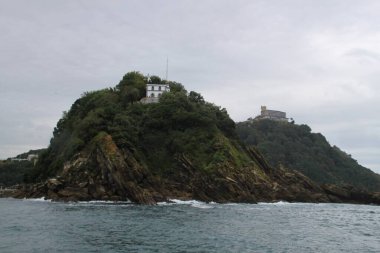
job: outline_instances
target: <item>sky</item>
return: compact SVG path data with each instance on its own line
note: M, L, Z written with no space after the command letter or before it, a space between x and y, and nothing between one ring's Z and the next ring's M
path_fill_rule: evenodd
M299 124L307 124L316 132L322 133L332 145L337 145L363 165L380 174L380 1L332 0L252 0L152 1L42 0L0 0L0 158L4 159L32 149L47 147L54 127L61 116L83 92L115 86L126 72L137 70L144 74L165 76L167 57L169 61L169 79L180 82L189 90L200 92L207 100L227 109L233 120L242 121L259 114L261 104L271 109L284 111Z

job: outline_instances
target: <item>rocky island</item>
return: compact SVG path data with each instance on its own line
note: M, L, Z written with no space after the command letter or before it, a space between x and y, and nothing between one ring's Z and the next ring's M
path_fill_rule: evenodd
M40 156L36 166L25 174L25 183L11 194L15 197L38 198L42 197L58 201L112 200L116 201L129 200L136 203L151 204L172 199L194 199L203 201L256 203L262 201L319 202L380 203L380 195L361 189L331 184L320 185L299 172L282 166L276 167L270 165L256 148L242 143L236 132L234 123L225 109L205 101L199 93L186 91L180 83L160 79L158 76L147 77L138 72L131 72L126 74L116 87L84 93L60 119L55 129L49 147Z

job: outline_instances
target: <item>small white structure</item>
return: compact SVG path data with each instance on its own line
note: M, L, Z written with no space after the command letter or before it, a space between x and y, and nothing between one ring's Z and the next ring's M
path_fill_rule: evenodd
M257 116L254 120L268 119L278 121L288 121L288 118L286 118L286 113L281 111L272 110L268 110L266 106L261 106L261 115Z
M147 84L146 93L147 91L147 97L159 97L161 96L163 92L169 92L170 90L170 88L168 84Z
M142 103L156 103L160 100L159 99L164 92L170 92L170 88L169 84L147 84L146 89L146 97L142 99L141 100Z
M28 159L22 158L11 158L11 161L18 161L16 162L24 161L28 161Z
M30 161L38 159L38 154L29 154L27 158L28 161Z

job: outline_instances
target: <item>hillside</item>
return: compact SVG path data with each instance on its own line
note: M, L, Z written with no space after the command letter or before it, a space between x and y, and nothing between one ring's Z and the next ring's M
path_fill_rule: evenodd
M6 187L25 182L24 181L24 174L31 170L33 167L33 163L28 161L16 161L6 160L4 161L0 161L0 186L6 186Z
M331 183L339 185L343 185L347 184L373 191L380 191L380 175L379 175L360 165L349 155L342 151L337 146L331 146L323 135L319 133L312 133L310 128L306 125L297 125L291 123L267 120L241 122L237 124L237 132L241 140L247 144L256 146L263 154L272 166L281 166L297 170L319 183Z
M105 200L130 200L137 203L153 204L159 201L166 201L172 198L224 202L248 202L284 200L288 201L321 202L380 203L380 197L366 192L356 192L354 197L351 196L352 189L338 189L333 186L324 189L300 173L292 170L271 168L259 152L254 147L247 147L239 141L235 131L235 124L230 118L226 110L205 101L200 94L192 91L188 93L181 84L162 80L155 76L148 78L137 72L131 72L126 74L116 87L85 93L77 100L58 122L47 150L41 155L35 168L24 176L28 184L13 196L20 197L44 197L55 200L73 201L98 199ZM169 84L171 90L160 95L159 103L144 104L137 102L146 95L147 84Z
M8 158L7 160L0 161L0 186L11 186L17 184L22 184L24 181L24 175L33 169L34 161L20 160L12 160L12 158ZM36 150L31 150L25 153L20 154L15 157L17 159L27 159L29 155L34 154L38 154L42 153L45 149L40 149Z

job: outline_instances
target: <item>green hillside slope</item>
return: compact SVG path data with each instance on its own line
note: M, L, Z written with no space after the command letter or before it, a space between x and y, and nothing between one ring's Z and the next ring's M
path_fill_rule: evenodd
M241 122L237 124L237 132L241 140L247 144L256 146L261 151L272 166L282 166L298 170L315 181L321 183L332 183L340 185L349 184L357 187L376 191L380 191L380 175L379 175L360 165L349 155L342 151L337 146L331 146L323 135L319 133L312 133L310 128L306 125L298 125L290 123L267 120Z
M22 184L24 181L24 175L32 170L34 166L34 160L30 161L23 159L27 159L29 155L33 154L34 155L38 155L45 151L45 149L39 149L37 150L31 150L25 153L20 154L15 157L15 159L9 158L6 160L0 161L0 186L11 186L17 184Z

